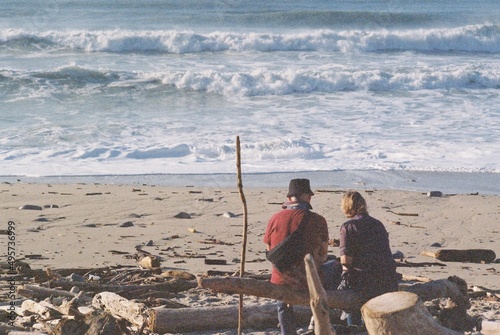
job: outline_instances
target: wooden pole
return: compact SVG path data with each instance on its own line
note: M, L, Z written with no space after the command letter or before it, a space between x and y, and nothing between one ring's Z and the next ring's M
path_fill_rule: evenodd
M310 305L314 319L314 334L336 335L336 333L333 329L330 322L329 311L326 292L323 287L316 268L313 257L309 254L307 254L304 259L310 298Z
M248 224L247 213L247 208L246 199L243 190L242 176L241 169L241 158L240 139L237 135L236 142L236 159L237 173L238 187L240 196L243 206L243 210L244 214L243 217L244 221L243 228L243 237L241 257L240 268L240 275L241 279L244 276L245 270L246 253L247 235ZM238 327L238 335L242 335L243 307L243 294L239 294L239 299Z

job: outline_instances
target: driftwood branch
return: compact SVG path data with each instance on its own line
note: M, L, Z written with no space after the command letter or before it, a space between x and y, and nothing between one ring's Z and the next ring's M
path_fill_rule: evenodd
M248 222L247 213L248 213L246 199L243 191L243 187L241 167L241 156L240 141L239 136L237 136L236 143L237 160L236 162L237 168L237 172L238 188L240 196L243 206L244 215L243 217L244 221L243 228L243 236L241 256L240 269L240 277L244 277L243 276L245 272L246 252L247 238ZM238 334L240 335L242 333L243 311L243 295L240 293L239 300L238 328Z
M329 309L327 301L327 296L317 272L313 257L309 254L304 258L308 286L310 294L310 304L314 320L314 330L315 334L336 335L331 326L329 314Z
M436 251L423 251L421 254L425 256L433 257L437 259L442 261L453 262L458 262L489 263L494 261L496 257L495 251L488 249L467 249L463 250L455 249L441 249Z
M212 278L199 278L198 280L200 287L211 289L215 291L233 294L243 294L269 298L285 302L289 304L306 306L309 305L309 294L306 290L293 289L285 286L273 284L267 281L253 279L249 278L223 277L216 277ZM363 303L355 293L349 290L329 291L327 293L328 306L331 308L346 309L353 309L360 308Z
M249 278L221 277L215 277L213 278L201 278L198 280L201 287L211 289L218 292L231 293L239 293L279 300L294 305L309 305L309 293L302 290L296 290L280 285L275 285L267 281L258 280ZM464 281L457 277L451 277L447 279L437 280L424 283L419 283L401 288L402 290L416 294L420 297L422 301L427 301L437 298L449 298L458 305L463 306L470 306L467 294L463 290ZM363 305L364 301L355 293L350 290L327 290L326 293L329 308L345 309L359 309Z
M144 304L130 301L112 292L103 292L94 296L92 303L93 307L103 310L118 318L122 318L137 326L141 329L147 324L150 311Z
M156 284L144 285L128 285L108 284L104 284L89 282L80 282L65 280L56 280L50 282L50 286L61 288L64 290L69 290L75 286L87 292L113 292L117 293L137 291L158 291L181 292L196 287L197 285L195 281L190 281L178 279L173 279L169 281Z
M38 299L42 300L49 297L54 296L70 298L76 298L77 294L68 291L48 288L35 285L26 284L18 287L17 290L17 294L29 298L34 299ZM79 297L81 300L90 302L93 299L80 294Z

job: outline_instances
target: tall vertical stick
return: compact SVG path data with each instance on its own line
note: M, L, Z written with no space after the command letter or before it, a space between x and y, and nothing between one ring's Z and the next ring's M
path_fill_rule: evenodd
M243 239L241 256L240 271L240 277L244 277L246 256L247 232L248 225L247 212L247 207L246 200L245 196L243 192L243 186L241 172L241 157L240 140L238 135L236 141L236 159L237 171L238 187L241 200L243 204L244 217L243 234ZM239 294L239 306L238 329L238 335L242 335L243 307L243 294Z

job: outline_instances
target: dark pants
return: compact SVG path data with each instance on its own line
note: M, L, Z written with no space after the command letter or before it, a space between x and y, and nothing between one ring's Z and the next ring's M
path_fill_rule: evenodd
M294 313L293 306L280 301L277 305L278 313L278 319L282 335L296 335L296 330L295 317ZM342 272L342 267L340 263L336 260L332 260L327 262L322 265L323 279L323 285L326 290L336 290L339 284Z

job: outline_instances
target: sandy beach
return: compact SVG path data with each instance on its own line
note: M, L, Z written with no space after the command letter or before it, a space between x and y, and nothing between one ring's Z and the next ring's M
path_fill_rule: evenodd
M80 183L72 184L9 182L0 184L0 194L2 206L2 229L7 229L9 221L14 223L16 232L15 251L17 259L27 262L33 269L92 268L121 265L135 265L134 255L136 246L160 257L162 270L180 269L200 276L211 270L238 272L242 253L243 227L243 205L237 188L188 185L175 186ZM500 251L500 197L496 195L470 194L444 194L432 198L427 192L374 189L360 190L367 200L370 214L383 222L389 232L392 251L402 253L404 260L413 263L438 261L432 257L421 255L423 251L434 251L440 248L453 249L491 249L497 254L497 262L484 264L478 263L442 262L438 265L417 267L397 267L401 274L440 280L454 274L463 278L471 289L475 286L500 291L500 265L498 258ZM285 199L287 184L282 187L244 187L248 211L248 223L245 270L253 274L269 274L271 266L266 260L262 239L269 216L279 210ZM313 186L314 196L312 200L313 209L327 218L331 240L338 238L339 226L345 221L339 206L343 188ZM494 301L471 308L471 312L481 314L485 320L500 322L500 303ZM225 260L227 265L206 265L205 258ZM338 248L332 245L328 254L338 256ZM196 305L210 304L199 299L191 302Z

